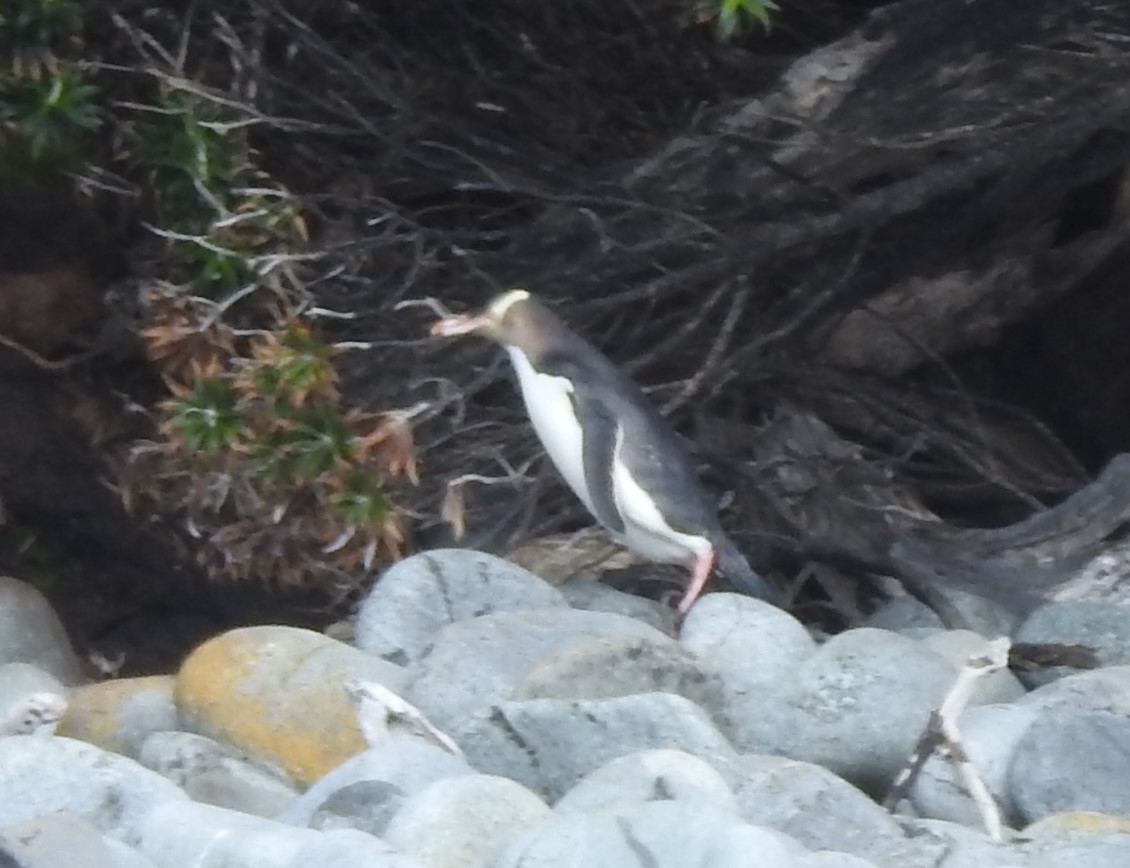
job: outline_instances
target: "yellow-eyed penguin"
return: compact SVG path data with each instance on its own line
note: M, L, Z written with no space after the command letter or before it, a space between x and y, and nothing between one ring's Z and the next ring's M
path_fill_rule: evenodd
M676 609L683 615L694 605L714 567L745 593L771 600L774 592L752 568L723 530L715 507L706 494L678 437L640 388L594 347L569 329L553 312L524 289L514 289L498 296L479 314L448 316L432 324L431 333L440 337L478 333L500 343L509 354L530 419L547 452L566 482L595 518L613 537L640 555L655 562L680 564L692 569L691 581Z

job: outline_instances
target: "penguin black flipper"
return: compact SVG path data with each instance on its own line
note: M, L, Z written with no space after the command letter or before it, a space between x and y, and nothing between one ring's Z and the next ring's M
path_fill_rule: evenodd
M618 424L616 418L602 402L582 392L574 395L574 405L583 434L582 454L586 487L597 519L604 526L617 533L624 532L624 522L616 505L613 481L613 464L616 446Z
M568 379L573 385L570 395L573 411L582 434L582 457L584 481L590 508L598 522L615 533L624 531L624 522L615 501L613 470L618 424L614 411L591 389L584 385L590 380L582 365L561 353L547 353L538 359L537 368L540 373Z
M586 484L598 521L619 533L625 525L616 502L612 477L619 433L626 440L619 458L636 482L655 499L659 509L678 531L694 534L721 532L714 509L693 470L693 465L680 439L643 394L641 389L608 361L571 336L563 352L560 348L540 355L535 363L540 373L567 378L573 385L572 400L584 438L582 449Z

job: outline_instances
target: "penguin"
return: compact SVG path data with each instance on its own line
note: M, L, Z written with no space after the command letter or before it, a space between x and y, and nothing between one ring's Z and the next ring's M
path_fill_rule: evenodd
M501 345L509 356L532 425L560 475L598 523L617 541L651 562L678 564L692 571L688 585L676 608L680 618L693 606L715 568L741 591L769 601L775 597L771 588L751 567L722 527L716 509L702 485L681 440L640 387L526 289L513 289L497 296L479 313L443 317L431 326L432 336L481 335Z

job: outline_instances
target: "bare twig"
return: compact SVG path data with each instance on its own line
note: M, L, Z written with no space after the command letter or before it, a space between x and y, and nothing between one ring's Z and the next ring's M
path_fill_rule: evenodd
M69 369L90 359L96 354L92 351L83 353L62 359L50 360L20 343L0 333L0 345L6 346L22 355L39 368L49 371L61 371Z
M394 733L399 732L416 737L436 745L457 756L464 755L455 741L432 724L419 709L382 685L375 682L367 682L354 679L345 683L344 687L355 707L359 726L369 747L379 747L385 744Z
M987 833L991 839L998 842L1004 839L1004 826L1000 809L987 785L970 759L962 743L957 720L967 705L979 680L1007 666L1011 641L1006 637L987 641L982 652L970 657L962 668L937 710L933 712L916 749L894 780L884 805L892 810L904 798L909 787L931 754L940 747L956 765L957 771L980 814Z

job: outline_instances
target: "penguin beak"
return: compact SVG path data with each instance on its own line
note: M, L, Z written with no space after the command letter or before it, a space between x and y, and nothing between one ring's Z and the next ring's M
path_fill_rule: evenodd
M430 329L430 335L435 336L453 336L469 334L492 329L495 325L495 321L487 314L478 315L456 315L443 318L434 323Z

